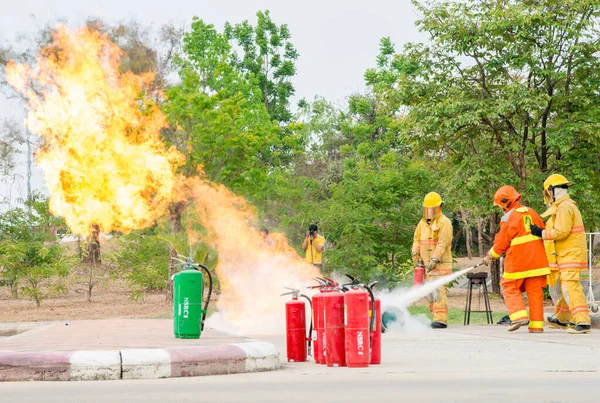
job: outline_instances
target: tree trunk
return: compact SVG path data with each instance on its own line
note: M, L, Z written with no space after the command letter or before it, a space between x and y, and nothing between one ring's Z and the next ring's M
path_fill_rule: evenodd
M10 285L11 293L11 295L13 299L19 299L18 279L14 278Z
M98 224L91 224L92 231L87 241L86 250L83 257L82 262L90 264L97 264L101 263L100 252L99 232L100 230Z
M458 245L461 238L462 237L463 229L461 226L458 230L457 234L453 241L453 251L455 254L458 248Z
M480 217L477 222L478 226L478 245L479 257L483 258L485 256L483 240L484 223L484 219Z
M467 211L461 207L460 211L461 215L461 219L464 225L465 231L466 244L468 257L471 261L472 258L471 241L471 233L469 224L469 219Z
M90 265L89 269L90 271L89 272L88 285L87 283L88 289L88 302L92 303L91 302L92 296L92 291L95 284L94 283L94 269L95 265Z
M185 202L179 202L171 204L169 208L169 214L170 224L171 230L173 234L177 234L181 232L182 214L184 210L185 206ZM172 246L170 246L169 251L169 257L168 280L166 293L166 297L167 301L173 301L173 283L172 276L176 273L176 269L175 262L171 258L177 257L178 253L176 249Z

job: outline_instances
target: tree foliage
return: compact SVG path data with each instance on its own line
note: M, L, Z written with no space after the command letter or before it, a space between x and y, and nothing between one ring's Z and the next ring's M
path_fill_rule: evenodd
M407 124L410 129L406 137L424 157L441 166L451 166L447 179L451 192L460 189L468 193L464 200L468 207L484 204L480 196L485 196L487 206L493 190L504 184L512 184L523 192L528 202L540 207L541 182L552 172L559 171L581 182L575 189L583 200L596 196L591 186L598 174L589 162L596 162L599 143L598 116L597 73L600 69L598 20L600 7L596 1L564 1L560 0L520 1L469 0L464 2L452 1L414 3L423 17L418 23L421 30L430 35L429 44L408 44L391 64L392 70L398 77L394 85L402 104L409 108ZM585 211L595 225L598 221L598 208L585 204ZM585 175L581 159L588 161Z
M72 260L68 252L56 241L52 229L63 224L62 220L51 215L48 210L48 200L35 193L33 198L25 203L25 207L17 207L10 209L0 216L0 266L2 270L1 275L3 282L10 287L15 298L21 293L31 298L39 307L43 299L64 290L61 279L69 273Z

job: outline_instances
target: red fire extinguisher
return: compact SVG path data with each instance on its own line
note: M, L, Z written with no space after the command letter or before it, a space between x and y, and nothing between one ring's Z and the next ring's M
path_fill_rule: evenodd
M327 283L323 278L313 278L320 284L311 288L318 288L319 292L312 296L312 302L313 328L311 336L314 350L313 354L315 363L319 364L321 363L325 364L325 359L323 347L324 329L324 320L322 300L324 292L326 292L325 287Z
M320 289L320 299L319 301L320 305L317 310L315 316L315 321L318 321L318 326L319 328L316 333L317 341L313 342L319 345L318 350L319 354L318 359L315 352L315 362L323 365L327 364L326 354L327 350L327 341L325 333L326 329L325 322L325 315L324 294L330 293L339 290L339 286L338 283L331 279L326 277L319 277L319 279L323 285Z
M357 279L347 275L353 281L348 285L352 288L344 294L345 332L345 344L346 362L349 367L368 367L371 360L371 346L372 342L371 331L374 325L374 316L370 313L375 310L375 299L371 290L368 286L359 283Z
M322 301L324 318L325 335L324 339L325 343L324 350L325 360L327 367L335 367L346 366L345 350L344 313L344 294L336 288L324 293Z
M371 355L371 359L370 364L380 364L381 362L381 301L379 298L375 298L374 326L371 328L372 336ZM377 282L372 282L374 283L369 284L369 287L372 291L376 283ZM373 315L372 310L369 314Z
M424 267L422 262L420 261L418 266L415 268L414 275L414 285L416 286L423 285L424 281L425 271L425 267Z
M310 354L311 340L306 334L306 304L302 301L298 300L298 296L305 298L311 303L310 298L304 294L300 294L300 290L284 287L292 291L280 295L292 295L292 300L285 303L286 311L286 336L287 358L288 362L303 362L307 361L307 354ZM311 318L309 334L312 332L312 320Z

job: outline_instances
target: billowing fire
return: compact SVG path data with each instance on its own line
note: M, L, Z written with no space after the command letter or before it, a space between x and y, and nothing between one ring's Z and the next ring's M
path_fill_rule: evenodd
M223 291L218 303L220 314L209 319L208 325L222 328L231 332L245 334L267 334L283 332L284 326L281 293L285 292L284 286L301 288L303 293L307 293L306 287L312 283L311 278L319 274L318 270L301 259L282 234L271 234L271 243L265 241L251 224L255 220L254 213L243 198L235 195L223 186L197 181L191 186L193 199L197 201L196 210L204 226L215 236L213 243L219 254L219 263L217 271ZM236 325L228 328L220 319Z
M120 49L101 33L84 28L74 31L60 25L55 31L52 42L38 54L36 67L10 63L7 67L7 81L28 99L28 127L43 138L44 144L35 157L44 173L50 194L50 207L52 212L63 217L74 234L88 235L91 227L98 225L102 232L116 231L125 232L146 227L165 214L169 203L185 199L190 200L209 235L208 240L219 253L217 273L223 290L219 300L220 315L208 322L216 326L234 323L228 330L242 333L255 332L283 332L283 300L279 296L284 286L303 287L311 282L310 278L318 274L318 270L301 259L281 234L273 234L273 243L266 243L251 223L256 222L253 210L244 200L221 185L213 184L200 177L185 179L176 174L176 170L184 158L176 149L166 149L159 137L159 132L166 124L164 116L152 100L151 85L153 74L120 73ZM188 238L194 242L200 235L189 229Z
M166 150L159 137L160 129L166 125L165 118L151 98L148 88L154 78L152 74L137 75L119 72L121 50L101 33L84 28L74 31L59 25L53 33L53 41L38 54L36 67L11 63L7 66L7 81L28 99L28 127L43 138L44 144L37 154L36 159L44 174L50 194L50 207L52 212L63 217L73 232L80 235L88 235L92 224L98 225L102 232L118 231L127 232L150 225L163 214L172 197L177 180L174 169L182 162L182 155L174 148Z

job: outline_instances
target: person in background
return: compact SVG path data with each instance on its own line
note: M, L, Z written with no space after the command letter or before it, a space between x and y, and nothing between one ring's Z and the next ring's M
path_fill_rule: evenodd
M507 331L514 331L525 325L529 325L529 333L543 333L544 321L544 288L546 284L546 277L550 272L549 266L542 238L534 233L533 228L537 225L543 227L543 221L533 209L520 205L521 195L511 186L501 186L494 195L494 205L502 208L505 213L501 219L500 230L495 237L493 246L483 260L484 265L489 265L492 259L500 258L502 254L506 253L503 277L501 281L502 291L511 322ZM529 316L522 295L523 291L527 293L529 308Z
M554 174L547 178L543 185L544 202L549 206L548 210L542 214L542 218L549 217L545 227L532 225L531 233L543 238L546 247L546 251L552 272L548 277L549 286L556 286L560 296L555 308L556 316L547 318L548 326L552 328L567 329L571 323L568 333L575 334L582 334L591 332L591 319L588 305L580 280L580 271L588 268L588 258L585 231L581 214L576 203L569 197L568 188L574 184L562 175Z
M261 228L259 232L262 238L265 245L269 247L273 247L274 243L273 240L269 237L269 233L268 229L264 228Z
M325 238L318 233L318 228L316 224L311 224L303 242L302 247L306 252L305 261L312 264L320 269L322 268L322 254L325 244Z
M425 196L422 208L423 216L415 230L412 251L412 256L415 267L424 264L426 271L425 281L430 282L440 277L452 273L452 258L451 251L453 228L450 220L443 214L441 209L443 204L442 198L438 193L430 192ZM427 298L429 302L429 308L433 316L431 327L435 329L447 328L448 313L447 304L447 289L445 284Z

